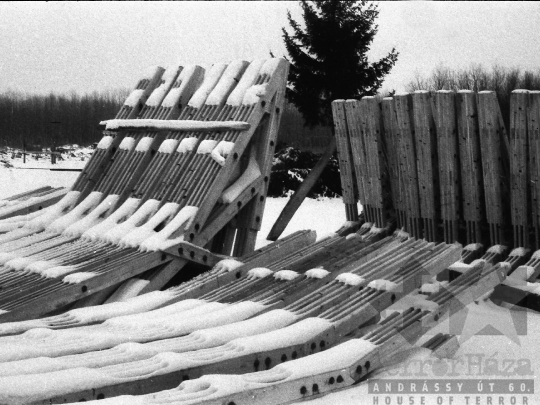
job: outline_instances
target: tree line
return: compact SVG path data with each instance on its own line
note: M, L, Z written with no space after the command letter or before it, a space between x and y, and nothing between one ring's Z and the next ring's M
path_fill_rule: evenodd
M74 93L68 95L51 93L46 95L39 95L10 91L0 93L0 147L22 148L25 142L28 150L40 147L48 147L69 144L89 145L99 140L102 134L98 127L99 121L114 118L129 92L126 88L116 90L96 92L81 95Z
M22 148L24 141L28 150L41 147L45 148L67 144L77 144L86 146L98 141L102 136L102 132L98 128L99 121L114 118L129 93L129 89L116 89L108 91L97 92L81 95L74 93L69 95L61 94L35 95L24 93L9 91L0 94L0 147ZM293 104L286 102L281 123L279 140L283 143L303 149L317 151L321 150L332 136L330 128L318 126L311 128L305 126L302 116L298 110Z
M490 69L481 64L473 64L466 68L457 69L453 69L441 64L434 68L432 72L426 75L416 72L415 77L404 86L408 92L412 92L416 90L426 90L430 91L445 90L471 90L476 92L486 90L490 90L496 92L503 119L507 128L509 127L510 111L510 96L512 91L517 89L540 90L540 69L534 71L528 70L524 70L519 67L505 67L498 65L493 65Z

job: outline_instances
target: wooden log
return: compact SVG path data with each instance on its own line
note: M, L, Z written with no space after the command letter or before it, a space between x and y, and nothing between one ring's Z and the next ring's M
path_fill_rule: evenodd
M438 143L437 148L439 159L439 174L441 218L443 222L444 239L447 244L461 239L459 236L459 223L461 216L460 201L461 197L459 156L457 126L455 104L455 93L446 91L438 91L435 95L435 106L434 110L437 136Z
M335 151L336 145L336 137L334 137L317 163L312 169L300 186L290 198L274 224L267 237L268 240L276 241L282 233L309 192L318 180L322 172ZM356 203L346 203L352 205L356 206ZM347 220L352 220L348 218Z
M54 204L63 198L69 189L61 188L37 198L39 198L38 200L34 200L22 201L18 204L13 206L7 207L0 209L0 220L20 215L25 215L41 210Z
M388 97L382 100L382 111L384 131L384 135L383 140L387 158L387 162L389 174L389 185L391 193L391 209L395 210L395 215L398 228L404 227L403 218L404 213L403 194L403 174L399 169L399 162L398 158L399 150L399 141L396 136L395 123L395 113L392 98Z
M412 96L413 105L414 133L418 179L418 184L420 208L420 214L423 221L424 237L429 241L440 241L442 239L439 233L440 209L440 203L438 163L437 142L430 96L428 91L416 91Z
M346 220L356 220L352 207L356 207L358 198L362 204L364 200L364 187L356 185L358 180L355 176L354 159L354 155L351 155L352 152L348 132L350 129L347 123L345 112L345 100L336 100L332 102L332 108L334 124L335 149L337 146L337 153L340 172L342 195L343 201L346 207L346 213L354 215Z
M487 243L482 231L482 225L486 220L484 197L483 175L481 163L480 140L477 106L477 97L474 92L467 90L462 90L457 93L456 102L458 133L459 155L459 159L461 166L461 175L463 218L465 221L467 234L466 239L467 243Z
M509 132L510 154L510 181L511 203L511 217L513 229L513 246L518 247L529 247L530 243L529 238L529 225L532 218L528 214L529 209L528 186L529 179L528 162L528 148L529 150L527 131L527 116L529 93L525 90L514 90L511 95L510 100L510 125Z
M415 237L419 238L423 237L423 231L420 213L420 198L418 186L418 177L416 161L416 151L414 139L414 124L411 95L407 94L402 94L393 96L393 101L396 114L396 135L399 140L399 154L398 154L400 169L404 174L403 184L405 193L405 203L406 213L405 230Z
M507 244L510 237L507 230L510 226L510 216L508 175L505 171L505 162L508 158L505 154L504 142L505 131L499 120L499 108L495 93L491 91L480 91L478 95L478 107L481 153L484 178L484 184L486 215L490 230L490 244Z
M535 230L535 245L536 249L540 249L540 160L539 156L540 150L540 91L531 91L530 96L528 112L527 128L529 148L529 166L530 180L531 206L532 224Z

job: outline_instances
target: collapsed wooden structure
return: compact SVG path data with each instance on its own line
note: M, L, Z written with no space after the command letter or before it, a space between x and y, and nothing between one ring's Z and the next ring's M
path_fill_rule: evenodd
M0 321L22 319L41 315L104 290L110 296L112 287L143 273L143 292L159 289L189 261L211 267L216 261L216 253L243 255L252 251L262 215L283 100L288 64L282 58L251 62L237 61L228 64L214 64L206 74L200 66L155 68L139 81L114 120L107 122L104 136L92 157L70 191L59 201L45 209L10 217L1 221L0 247L3 265L0 277ZM211 247L214 254L203 247Z
M507 143L493 93L418 92L380 101L368 98L333 102L347 222L335 235L316 241L314 231L301 231L253 252L254 236L260 224L287 69L284 60L216 65L202 78L198 67L169 70L155 84L152 94L145 86L154 79L144 80L115 120L107 122L103 143L64 200L41 215L26 214L33 226L19 226L20 216L5 221L4 226L14 228L0 236L0 256L5 270L0 276L0 347L0 403L45 404L100 400L102 404L281 404L338 389L366 379L372 371L391 363L396 352L412 347L433 326L450 315L450 311L490 294L497 299L535 290L540 267L540 252L530 254L537 237L528 207L534 206L526 180L536 161L505 158L511 149L520 157L539 130L530 123L536 96L521 92L514 96L513 141ZM165 290L161 287L188 262L212 269ZM437 334L422 345L445 356L458 350L455 336ZM110 289L130 278L103 306L104 297L90 292ZM78 302L58 314L43 315L69 300ZM505 184L505 173L515 173L515 187ZM398 300L407 310L387 313ZM359 220L357 201L362 202L364 220ZM510 221L504 209L509 203L513 208ZM534 129L516 131L527 124Z

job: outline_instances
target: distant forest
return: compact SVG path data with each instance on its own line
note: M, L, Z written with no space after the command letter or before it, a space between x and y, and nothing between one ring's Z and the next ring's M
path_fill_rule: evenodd
M0 147L7 146L11 147L22 148L24 141L30 151L34 146L49 147L56 145L71 144L88 145L99 140L101 135L98 125L101 120L113 118L130 91L124 90L114 90L81 95L76 94L64 95L53 94L45 95L34 95L9 91L0 94Z
M102 135L98 127L100 121L114 118L129 93L128 89L119 89L111 91L95 92L90 94L80 95L75 93L68 95L51 94L47 95L35 95L10 91L0 93L0 147L22 148L25 141L27 150L33 150L68 144L75 144L86 146L98 141ZM299 112L292 104L286 103L280 129L279 141L283 144L315 152L322 151L332 135L330 129L322 127L308 128L304 126L304 122Z

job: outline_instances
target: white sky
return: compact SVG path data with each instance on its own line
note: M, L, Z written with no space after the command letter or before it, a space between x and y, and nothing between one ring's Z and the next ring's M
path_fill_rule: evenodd
M207 65L213 62L243 58L249 60L259 57L267 57L270 49L278 56L285 54L280 28L287 26L286 12L289 8L296 19L301 20L300 9L296 2L212 2L101 2L33 3L0 2L0 91L8 89L42 93L76 91L80 93L119 87L131 87L148 67L154 65L166 66L176 62ZM394 45L400 53L399 60L383 87L400 91L407 82L413 78L415 70L428 73L440 62L452 67L461 67L480 62L489 67L494 63L531 69L540 69L540 2L385 2L380 4L379 32L372 48L372 57L383 57Z

